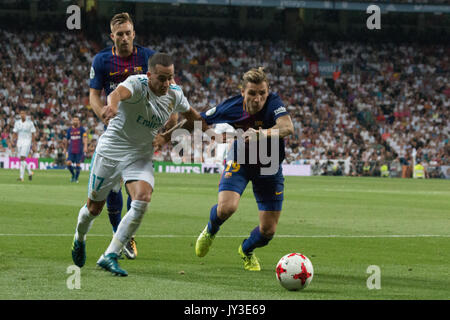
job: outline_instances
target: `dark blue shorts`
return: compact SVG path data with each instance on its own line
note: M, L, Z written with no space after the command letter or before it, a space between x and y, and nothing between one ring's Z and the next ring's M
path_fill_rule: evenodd
M261 175L259 167L252 165L240 165L235 162L227 164L227 165L222 175L219 185L219 191L234 191L242 195L249 181L252 181L253 191L258 207L259 211L281 211L284 197L284 179L281 164L276 175Z
M68 156L67 161L71 161L73 163L82 163L84 160L84 154L82 153L68 153Z

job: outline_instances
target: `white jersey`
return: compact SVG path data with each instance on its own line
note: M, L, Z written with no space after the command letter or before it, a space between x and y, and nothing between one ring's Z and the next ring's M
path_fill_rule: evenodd
M18 134L18 138L17 145L27 145L32 143L32 134L36 132L35 126L31 120L27 119L23 122L20 118L20 120L15 121L15 126L14 124L13 132Z
M158 131L166 122L169 118L170 114L176 112L185 112L189 110L189 104L180 87L176 85L171 85L166 95L158 97L152 92L148 86L148 79L146 75L132 75L119 85L123 86L131 92L131 98L119 102L117 115L110 121L106 130L99 140L96 150L97 153L109 159L120 161L127 161L145 158L152 160L153 152L152 142Z

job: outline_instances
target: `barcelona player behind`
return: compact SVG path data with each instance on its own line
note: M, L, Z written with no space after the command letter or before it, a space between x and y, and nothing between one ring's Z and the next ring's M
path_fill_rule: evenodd
M67 159L66 163L67 167L71 174L71 182L75 182L78 183L78 180L81 169L81 164L84 160L84 157L87 151L87 134L85 128L81 126L79 117L75 116L72 119L72 125L67 131L66 137L64 140L65 148L65 152L67 155Z

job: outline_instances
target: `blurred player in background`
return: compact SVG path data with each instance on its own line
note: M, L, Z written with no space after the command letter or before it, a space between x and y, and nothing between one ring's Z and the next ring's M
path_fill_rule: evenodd
M29 118L28 120L26 111L23 108L20 112L20 119L15 122L13 130L13 140L16 141L16 145L17 155L20 159L20 177L16 180L23 182L24 178L25 169L27 169L28 173L29 180L31 181L34 173L31 170L30 165L26 163L26 159L31 151L32 144L35 139L35 134L36 130L34 124Z
M110 191L122 179L132 200L130 209L121 221L117 230L109 246L97 262L99 266L115 275L124 276L129 274L120 267L117 260L121 251L139 227L150 202L154 186L153 163L152 165L153 150L152 146L160 128L164 126L171 113L180 112L188 119L200 118L199 114L191 108L180 87L170 83L174 75L174 67L172 58L168 54L157 53L149 60L149 72L145 75L133 75L119 85L110 95L108 99L108 105L103 108L101 114L104 121L109 124L104 134L100 137L93 160L92 160L87 203L80 210L72 250L72 258L75 264L80 267L84 265L86 258L85 244L86 236L96 216L100 214Z
M87 133L84 127L81 126L79 117L73 115L72 120L72 125L67 131L66 137L64 140L64 145L65 151L64 151L67 155L66 165L71 174L71 182L75 182L78 183L78 180L81 169L81 164L84 160L85 155L87 151L88 144Z
M274 235L282 209L284 186L284 179L281 165L285 156L284 138L293 133L293 124L279 96L275 93L269 92L269 83L263 68L249 70L244 74L242 84L241 95L227 99L216 107L200 114L208 125L215 123L227 123L235 128L239 128L245 131L242 137L246 139L244 144L236 139L227 157L227 166L220 180L219 187L218 203L211 208L209 221L197 240L195 250L197 256L202 257L206 255L221 225L237 210L240 198L249 181L252 181L253 191L259 210L259 224L242 243L237 250L243 261L245 270L256 271L261 270L260 264L253 252L255 248L266 246ZM270 150L272 162L274 153L278 152L278 161L276 173L270 175L262 174L262 165L258 155L256 165L250 162L248 152L244 163L238 162L238 150L244 148L249 150L249 140L258 141L260 146L260 139L278 139L278 150Z
M104 105L102 98L102 91L103 89L107 97L117 86L131 75L138 74L145 74L148 70L148 59L154 54L153 50L134 44L135 34L134 25L132 19L128 13L120 13L113 16L110 22L110 26L111 32L110 36L114 44L113 46L105 48L94 57L90 73L90 93L89 98L90 104L97 116L101 119L101 111ZM121 219L121 214L123 206L123 201L121 189L122 183L119 182L111 191L107 198L107 208L110 222L114 233L116 232ZM134 235L125 247L124 252L125 256L130 259L135 259L137 255L137 248ZM132 199L128 196L128 210Z

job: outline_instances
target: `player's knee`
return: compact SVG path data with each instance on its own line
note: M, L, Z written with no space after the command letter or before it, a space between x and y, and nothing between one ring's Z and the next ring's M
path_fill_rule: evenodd
M135 194L134 200L133 201L132 199L132 204L135 200L142 201L148 203L151 201L151 193L142 192L144 193L139 193Z
M92 201L88 200L87 205L87 207L89 211L92 215L96 216L100 214L102 210L104 205L104 201L99 202L97 201Z
M272 225L270 226L262 226L260 227L260 231L261 235L262 235L266 238L270 240L271 239L272 239L275 233L276 229L276 225Z
M223 218L227 218L231 216L237 209L237 205L233 203L224 203L220 204L219 202L217 209L218 215Z

